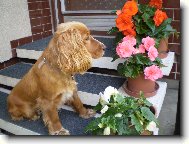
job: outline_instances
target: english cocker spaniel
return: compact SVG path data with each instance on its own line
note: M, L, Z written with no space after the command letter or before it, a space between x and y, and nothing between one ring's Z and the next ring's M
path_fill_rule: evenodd
M91 66L92 58L96 59L102 57L104 53L105 45L92 37L88 28L83 24L79 22L67 22L59 25L56 32L41 56L29 71L22 79L13 89L8 97L7 101L8 105L8 110L13 120L20 120L24 118L35 120L39 117L39 113L42 113L42 117L45 124L48 128L49 134L54 135L69 135L69 130L64 129L59 119L58 112L58 108L63 104L68 103L73 106L76 112L78 112L80 117L85 118L89 118L95 115L94 111L90 109L86 109L83 105L77 93L77 86L76 82L73 77L77 72L82 74L88 70Z

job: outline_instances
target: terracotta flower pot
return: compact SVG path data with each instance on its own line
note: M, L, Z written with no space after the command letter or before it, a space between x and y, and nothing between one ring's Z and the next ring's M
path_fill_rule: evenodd
M162 59L167 57L168 53L168 38L164 38L166 39L162 39L160 42L160 44L158 50L159 54L158 57Z
M128 78L126 82L124 83L123 87L126 93L131 96L139 98L140 96L140 91L143 91L144 93L144 95L147 99L147 97L151 97L155 95L156 95L158 88L159 90L159 85L154 81L153 81L146 79L145 80L144 74L139 75L137 78Z

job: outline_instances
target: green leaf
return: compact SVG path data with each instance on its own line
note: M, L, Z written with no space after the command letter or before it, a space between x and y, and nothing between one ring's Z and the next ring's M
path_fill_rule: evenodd
M117 127L118 135L122 135L126 133L127 131L126 127L128 126L128 118L122 119L124 118L117 118Z
M123 96L118 94L118 96L117 94L115 98L116 100L119 104L123 103L125 99L124 98Z
M154 122L158 123L157 119L156 119L154 114L150 111L150 109L146 107L142 107L141 110L142 113L145 118L150 121L154 121Z
M140 122L137 117L133 114L129 117L131 117L131 122L135 127L135 129L139 132L140 132L144 129L143 128Z
M129 123L130 125L130 123L127 116L123 116L122 118L117 118L117 123L116 121L117 125L117 129L118 135L133 135L131 136L135 135L133 136L138 135L139 135L139 131L138 133L134 127L130 127Z
M159 33L165 29L167 28L165 27L169 24L171 24L172 20L173 19L169 18L165 20L161 25L156 28L154 35L158 35Z
M140 34L145 34L147 32L146 28L145 30L142 26L137 26L136 29L137 33Z
M161 25L162 26L164 26L168 24L171 24L172 20L172 18L169 18L165 20Z
M117 69L118 73L122 75L124 75L124 74L126 70L126 68L125 68L123 63L119 63L121 64L118 64Z
M139 53L138 55L135 55L136 61L137 63L143 65L144 64L142 59L143 55L142 57Z
M144 13L142 16L142 18L145 20L143 21L148 21L150 17L151 16L147 13Z
M157 57L155 60L155 61L152 62L153 65L156 65L160 67L160 68L163 67L168 67L164 65L161 59Z
M115 131L116 129L116 120L114 116L113 114L113 116L109 115L108 117L104 118L101 119L101 123L104 125L108 126Z
M88 124L84 131L86 132L93 131L99 128L98 126L99 122L100 124L101 118L96 118L95 120L91 121L89 125Z
M142 38L144 38L144 36L140 35L136 35L136 40L137 44L136 47L140 47L139 46L142 42Z
M113 62L119 58L119 56L117 55L115 55L112 60L111 62Z
M153 105L149 102L149 101L145 99L144 102L145 105L149 107Z
M144 92L142 91L140 91L139 94L142 99L146 98L144 96Z
M102 109L102 104L101 106L100 102L94 107L95 108L93 109L97 111Z
M110 12L113 14L116 14L117 10L114 10Z
M123 32L117 32L115 39L115 43L117 46L119 42L120 43L124 37L125 36L121 33Z
M111 34L113 34L119 31L117 27L113 27L106 33Z
M164 31L171 32L176 32L176 30L172 28L173 27L169 24L170 25L167 25Z
M93 135L103 135L104 129L100 128L97 129L93 131L92 132Z
M137 15L133 16L134 20L138 23L140 23L141 19L139 16L140 15Z
M142 4L139 4L138 7L138 9L140 13L144 13L146 10L147 6Z
M148 26L152 31L153 34L155 31L155 25L153 21L154 20L148 19L146 22L146 23Z

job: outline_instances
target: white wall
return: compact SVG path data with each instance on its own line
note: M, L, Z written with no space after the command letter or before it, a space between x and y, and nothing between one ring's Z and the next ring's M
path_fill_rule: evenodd
M21 38L25 37L30 36L32 35L31 30L29 15L28 9L27 0L0 0L0 62L2 62L10 59L12 56L10 41Z

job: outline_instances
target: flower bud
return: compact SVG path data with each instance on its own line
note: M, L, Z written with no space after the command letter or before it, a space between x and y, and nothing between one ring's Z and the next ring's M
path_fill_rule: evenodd
M101 111L102 114L106 112L107 111L109 107L106 105L105 105L103 109Z
M157 126L156 128L156 123L153 121L151 121L146 128L146 130L152 131L156 130Z
M98 126L99 128L103 128L103 124L101 123L99 123Z
M110 127L106 127L104 130L104 135L110 135Z
M122 117L122 114L120 113L118 113L114 116L117 117Z

